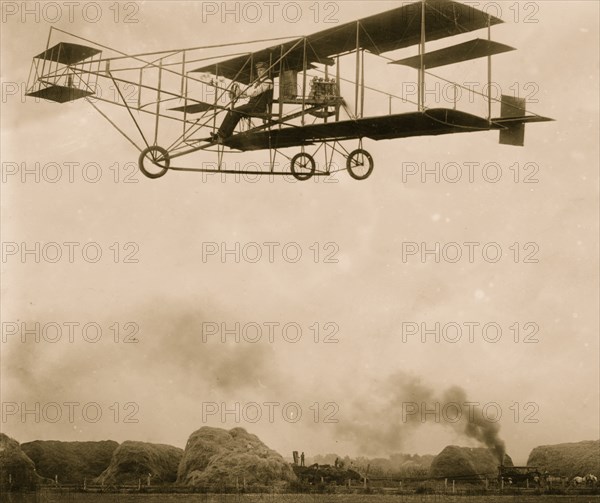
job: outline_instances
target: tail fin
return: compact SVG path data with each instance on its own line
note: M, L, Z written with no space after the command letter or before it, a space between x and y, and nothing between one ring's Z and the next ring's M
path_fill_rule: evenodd
M502 121L505 128L500 131L499 143L505 145L520 146L524 146L525 134L525 123L517 120L513 121ZM512 96L502 95L501 100L501 119L509 119L513 118L517 119L526 117L526 99L518 98Z

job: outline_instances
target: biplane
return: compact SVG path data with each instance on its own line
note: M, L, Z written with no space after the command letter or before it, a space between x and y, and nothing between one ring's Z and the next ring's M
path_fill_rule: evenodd
M138 161L141 172L153 180L171 171L289 175L300 181L345 170L356 180L367 179L374 169L374 159L363 147L364 139L380 140L498 130L500 144L524 146L525 124L553 120L527 111L525 99L507 95L493 98L491 82L492 57L515 49L491 40L491 27L504 21L468 5L451 0L421 0L306 36L252 41L266 46L247 51L248 42L133 54L125 53L51 26L46 49L33 58L26 95L61 103L84 99L140 152ZM455 106L427 107L425 88L432 69L466 62L487 57L487 93L477 93L487 105L487 117L460 110ZM365 81L365 55L383 59L387 65L401 65L417 71L418 94L415 101L394 93L379 91ZM224 137L217 134L224 118L238 109L242 94L266 76L257 70L257 62L266 66L268 89L261 109L242 113L233 133ZM232 169L223 162L224 153L259 151L269 152L269 162L251 169ZM176 166L176 159L198 152L216 152L218 162L200 167ZM365 91L383 94L389 101L388 113L371 115L365 112ZM427 52L427 43L462 35L485 29L488 35ZM106 104L119 107L133 132L128 132L101 107ZM416 46L417 54L398 59L388 54ZM50 44L54 31L77 40ZM393 111L392 101L411 106L411 110ZM321 151L325 159L318 167L314 157ZM493 117L492 110L495 103L500 105L500 116ZM340 170L334 159L342 158ZM285 159L282 168L277 157ZM106 83L113 93L106 94Z

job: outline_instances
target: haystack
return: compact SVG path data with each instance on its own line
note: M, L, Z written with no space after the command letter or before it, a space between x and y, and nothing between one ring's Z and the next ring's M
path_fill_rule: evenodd
M30 490L34 489L40 479L36 473L34 463L22 450L18 442L3 433L0 433L0 494L6 492L13 491Z
M220 428L204 427L191 434L187 443L184 455L179 467L177 480L178 484L197 486L220 485L241 486L244 482L248 485L265 485L272 486L284 484L296 479L292 469L278 453L268 448L257 436L250 434L241 428L235 428L228 431Z
M528 458L527 465L539 467L542 472L548 471L552 475L568 477L583 476L590 473L600 477L600 440L594 441L583 441L575 443L566 443L551 445L539 446L534 448Z
M140 480L146 486L149 475L151 485L162 485L175 482L179 463L183 455L183 450L169 445L130 441L126 441L114 451L109 466L94 482L105 486L116 485L138 484Z
M487 448L473 448L454 446L447 446L435 458L432 462L430 469L430 476L438 478L448 478L473 482L484 481L486 478L491 479L498 477L498 469L499 461L495 454ZM512 459L507 455L504 456L504 466L513 466Z
M39 441L34 441L21 444L22 451L34 462L38 474L49 479L54 479L57 475L59 483L74 484L82 484L85 479L89 481L99 476L109 465L113 453L119 444L113 441L83 442Z

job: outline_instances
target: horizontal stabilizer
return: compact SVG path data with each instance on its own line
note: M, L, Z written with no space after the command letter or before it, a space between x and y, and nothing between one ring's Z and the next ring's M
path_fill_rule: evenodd
M61 42L56 45L37 55L35 58L53 61L66 65L73 65L98 54L101 52L100 50L90 47L72 43Z
M102 51L92 47L66 42L59 42L33 58L32 67L29 74L35 74L35 79L27 89L26 96L39 98L60 103L64 103L94 95L96 79L91 79L87 72L92 72L90 63L100 61ZM83 65L89 65L89 70L84 70Z
M50 85L50 86L26 93L26 96L41 98L59 103L63 103L76 100L77 99L93 95L93 92L83 89L58 85Z

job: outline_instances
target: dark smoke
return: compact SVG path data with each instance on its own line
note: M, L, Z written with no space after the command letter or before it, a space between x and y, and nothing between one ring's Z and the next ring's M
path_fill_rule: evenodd
M95 320L102 328L102 339L97 343L85 343L77 333L75 342L69 344L65 329L61 341L56 343L37 342L30 335L23 344L17 335L4 345L3 375L12 381L9 400L35 402L70 400L95 401L106 395L106 400L114 400L121 387L114 376L122 374L128 378L157 376L172 381L172 388L182 394L196 394L200 388L205 392L209 389L219 393L260 388L278 391L284 381L278 378L271 347L265 344L202 342L202 322L219 322L227 320L226 316L206 315L202 309L163 303L143 305L137 313L129 313L126 319L135 321L139 328L137 344L115 344L108 328L119 316ZM27 320L27 327L33 327L36 321L42 326L50 321L70 320L69 316L56 316L52 318Z
M267 344L232 343L222 344L217 336L207 342L202 342L202 323L222 321L213 316L209 318L201 312L193 312L176 309L170 312L158 312L150 317L144 324L151 327L151 332L144 342L144 349L154 363L165 368L158 373L176 379L183 389L200 382L217 391L227 392L251 388L266 387L272 390L279 387L283 381L276 378L276 372L273 366L272 347ZM233 327L234 323L230 322L228 326Z
M505 443L499 436L500 427L498 422L493 422L485 419L481 411L478 407L474 407L472 415L467 413L463 414L460 421L456 424L456 428L470 438L476 439L494 452L501 465L505 455ZM453 386L444 392L443 403L456 403L463 404L469 401L465 390L457 386Z
M466 437L477 440L494 452L499 461L503 460L506 446L499 436L499 424L486 420L478 407L471 406L473 414L469 414L468 407L463 406L468 400L465 390L455 385L440 394L416 376L400 372L376 384L364 396L356 399L350 414L345 414L336 427L341 438L350 440L356 444L358 448L366 454L379 454L383 452L393 452L402 449L405 439L417 428L425 423L435 423L451 428ZM461 404L462 414L457 422L445 421L443 414L420 414L421 410L432 411L437 407L441 410L449 404ZM403 407L408 403L418 403L419 411L414 414L406 414L403 419Z
M407 435L420 424L418 417L409 417L406 422L402 423L402 403L412 401L418 402L433 400L433 391L421 382L420 378L403 373L397 373L386 380L376 383L362 396L355 396L354 402L351 406L349 411L343 410L343 415L336 426L338 435L344 439L351 440L364 454L379 454L383 452L392 452L400 450Z

